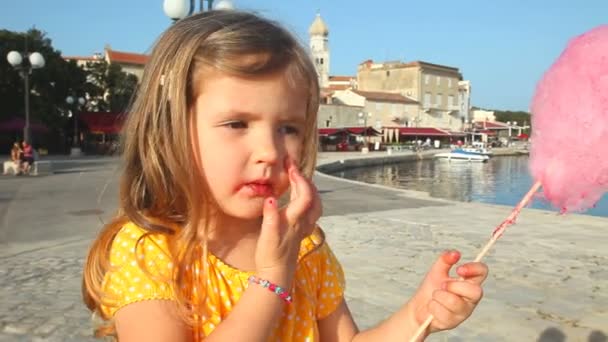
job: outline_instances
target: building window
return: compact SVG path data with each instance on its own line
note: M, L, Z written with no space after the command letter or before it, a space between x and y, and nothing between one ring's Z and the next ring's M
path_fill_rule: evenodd
M386 72L386 76L389 77L390 75L390 70L387 70Z
M438 76L436 78L436 85L439 86L441 85L441 78L442 77Z
M428 85L429 84L430 76L431 75L425 75L424 78L425 82L424 80L425 85Z
M383 104L379 102L378 103L377 101L375 106L377 111L378 111L382 110Z
M450 78L448 78L448 87L451 88L452 86L452 79Z
M323 58L320 58L320 63L322 66L324 62Z
M425 108L429 108L431 103L431 93L427 92L424 96L424 106Z
M437 94L436 97L436 102L437 106L442 106L442 94Z
M454 106L454 97L453 95L449 95L448 98L448 106Z

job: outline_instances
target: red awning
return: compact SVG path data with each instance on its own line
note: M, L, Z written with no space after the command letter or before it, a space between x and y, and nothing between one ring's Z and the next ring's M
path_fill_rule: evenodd
M0 131L5 132L18 132L23 131L25 124L25 119L18 117L14 117L0 123ZM30 130L33 132L45 133L49 130L45 125L35 122L30 121Z
M451 131L449 132L450 136L455 137L466 137L467 135L467 133L465 132L459 132Z
M498 133L494 130L486 129L488 130L479 130L474 133L482 133L488 135L495 135Z
M517 138L520 139L524 140L529 139L529 135L525 133L522 133L518 135Z
M399 134L406 136L443 136L447 137L450 136L450 133L441 129L433 128L408 127L399 127Z
M374 135L378 136L382 134L382 133L376 130L372 127L349 127L347 128L346 128L350 133L358 135L364 135L362 134L371 135L369 136Z
M333 128L320 128L318 129L318 133L320 136L324 136L333 135L344 131L343 129Z
M324 136L342 134L366 135L371 136L378 136L382 134L381 132L376 130L372 127L367 127L367 129L363 127L343 127L339 128L318 128L318 132L320 136Z
M123 122L126 116L126 113L98 112L83 112L78 114L79 121L81 121L87 127L89 132L92 133L119 134L121 130Z

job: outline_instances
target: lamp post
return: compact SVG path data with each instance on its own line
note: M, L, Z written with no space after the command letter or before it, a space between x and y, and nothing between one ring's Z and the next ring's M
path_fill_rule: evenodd
M367 153L369 150L368 146L369 144L367 137L367 122L368 118L371 118L372 114L371 112L366 113L360 112L358 113L359 121L358 119L359 124L363 125L364 129L363 132L364 136L364 140L365 146L361 149L362 153Z
M195 4L195 0L164 0L163 7L164 13L174 21L184 18L194 13L196 5ZM220 0L214 5L215 0L207 0L207 11L216 10L229 10L234 9L232 2L228 0ZM199 0L199 11L201 12L205 11L204 6L204 0Z
M14 68L18 70L20 75L24 80L25 115L25 123L23 131L24 140L31 144L32 144L31 138L29 104L29 96L30 92L29 85L29 76L33 69L38 69L44 67L45 63L44 57L38 52L28 53L27 38L26 36L25 50L23 54L17 51L10 51L7 55L7 60ZM22 64L22 63L25 58L27 62Z
M72 112L72 116L74 123L74 132L72 146L70 152L70 156L77 156L81 155L82 151L79 142L78 121L77 114L79 107L83 106L87 101L82 97L76 98L72 96L68 96L66 99L66 103L70 106L73 106Z

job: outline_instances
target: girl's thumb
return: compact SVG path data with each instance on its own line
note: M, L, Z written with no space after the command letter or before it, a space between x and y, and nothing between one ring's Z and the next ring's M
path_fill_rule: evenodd
M443 276L449 276L449 272L452 266L457 263L460 258L460 252L453 250L448 251L444 251L440 256L432 267L430 272L436 273Z
M263 209L263 213L262 230L261 234L266 234L270 233L272 234L276 234L279 228L279 217L277 201L274 197L270 197L265 199Z

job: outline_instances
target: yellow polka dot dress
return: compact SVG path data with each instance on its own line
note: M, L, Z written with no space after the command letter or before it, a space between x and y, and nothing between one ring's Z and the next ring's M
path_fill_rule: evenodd
M302 241L292 294L293 302L285 305L281 316L271 336L270 341L319 341L317 321L331 314L342 301L345 286L342 268L327 244L322 241L322 234L318 228L314 233ZM146 236L138 245L137 241L145 234L144 230L131 223L124 226L116 236L112 244L110 255L111 270L105 275L103 287L106 296L102 310L106 317L111 317L121 308L129 304L144 300L160 299L171 300L175 298L170 285L166 281L171 275L173 265L170 261L167 242L163 236L155 235ZM208 257L209 275L207 282L206 315L202 317L202 325L194 328L194 336L200 340L211 333L228 315L248 286L248 278L252 273L239 270L228 265L210 253ZM191 287L195 284L184 284Z

